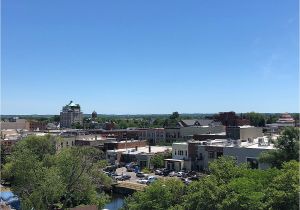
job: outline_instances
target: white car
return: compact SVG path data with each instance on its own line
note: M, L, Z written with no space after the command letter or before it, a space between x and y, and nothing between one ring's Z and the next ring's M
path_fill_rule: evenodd
M137 180L137 183L143 184L147 184L148 180L149 179L145 179L144 178Z
M153 176L147 176L149 177L142 178L138 180L137 179L137 183L143 184L147 184L151 183L156 180L157 180L157 177Z

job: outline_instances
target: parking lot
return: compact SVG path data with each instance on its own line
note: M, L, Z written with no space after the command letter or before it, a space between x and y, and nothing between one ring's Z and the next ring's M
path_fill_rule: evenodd
M135 172L128 172L126 168L124 167L120 167L122 168L117 168L116 170L116 174L120 176L125 175L125 174L131 176L131 178L125 181L128 182L138 183L138 180L143 179L145 178L137 177ZM181 177L178 177L175 175L171 177L169 175L167 176L163 176L155 175L154 173L150 173L147 175L152 176L153 176L157 178L158 179L164 179L162 180L171 179L181 179ZM190 179L189 182L191 181Z

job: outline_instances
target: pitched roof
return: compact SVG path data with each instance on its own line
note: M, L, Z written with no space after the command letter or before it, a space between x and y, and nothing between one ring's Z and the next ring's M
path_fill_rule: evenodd
M199 126L208 126L212 125L216 126L217 125L221 125L221 122L219 122L209 119L192 119L190 120L181 120L178 124L182 127Z

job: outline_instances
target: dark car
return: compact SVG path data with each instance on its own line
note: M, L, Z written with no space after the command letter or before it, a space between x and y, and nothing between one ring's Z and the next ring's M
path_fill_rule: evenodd
M142 172L140 172L136 173L136 176L139 177L143 177L148 176L148 175Z
M171 171L167 169L163 170L163 176L168 176Z
M124 174L125 175L121 175L115 176L115 178L116 180L121 181L129 180L131 177L130 175Z
M128 180L132 177L130 175L126 174L125 173L122 177L123 180Z

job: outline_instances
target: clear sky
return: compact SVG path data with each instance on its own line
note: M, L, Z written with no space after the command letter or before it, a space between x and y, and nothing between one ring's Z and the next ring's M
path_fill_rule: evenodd
M98 113L111 114L128 114L169 113L176 111L183 113L210 113L224 111L249 112L297 112L299 105L299 71L299 30L298 0L253 0L249 1L233 0L184 0L52 0L48 1L34 0L2 0L2 75L1 79L2 101L2 114L58 114L62 107L71 100L81 105L84 113L90 113L95 109Z

